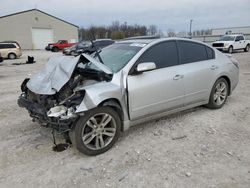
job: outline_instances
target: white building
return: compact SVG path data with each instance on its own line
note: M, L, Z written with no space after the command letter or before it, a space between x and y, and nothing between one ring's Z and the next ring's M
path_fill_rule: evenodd
M0 41L16 41L20 44L23 49L44 49L47 44L50 43L55 42L62 39L71 41L72 42L78 42L78 26L46 13L40 10L36 9L32 9L25 11L16 13L0 17Z
M235 33L250 34L250 26L245 26L243 27L236 27L220 28L212 29L212 35L221 35Z

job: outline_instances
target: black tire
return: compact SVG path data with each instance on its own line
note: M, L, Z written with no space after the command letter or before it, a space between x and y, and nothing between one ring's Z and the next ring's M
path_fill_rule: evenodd
M72 131L69 132L69 134L71 141L76 147L79 151L87 155L98 155L103 153L110 149L112 147L119 137L121 132L121 121L119 116L117 112L112 109L112 108L106 106L104 107L98 107L88 111L88 112L84 113L84 116L80 117ZM112 138L108 136L105 135L104 132L94 133L92 133L98 130L96 129L91 128L86 124L93 121L90 118L97 117L97 121L99 116L106 114L113 118L107 124L103 126L103 129L111 129L113 130L112 134L113 134ZM101 147L100 135L98 137L98 135L93 137L93 134L102 134L101 135L103 143L106 146ZM96 147L96 142L98 142L98 146L103 148L98 149L93 147ZM98 126L102 125L100 121L104 120L100 118L99 124ZM110 125L114 123L115 123L115 129ZM88 144L84 144L87 142L86 140L91 140ZM85 137L85 143L83 140L83 136L87 136ZM94 127L95 124L90 125ZM89 134L91 135L87 137L88 133ZM105 140L106 138L106 142L105 144ZM110 135L110 132L106 132L109 133Z
M248 52L250 47L249 48L249 44L247 44L246 48L243 50L246 52Z
M212 109L218 109L222 107L225 103L227 99L229 92L229 85L227 81L223 78L219 78L215 83L213 86L212 90L210 94L209 103L205 106ZM220 96L219 94L219 98L218 96L217 100L215 99L218 94L216 92L218 91L217 88L218 85L222 83L225 87L225 92L223 91L224 94ZM223 102L222 100L220 104L218 101L218 98L223 99ZM224 99L221 97L224 96ZM222 92L220 93L222 94Z
M54 52L58 52L59 50L59 48L57 47L52 47L51 51Z
M8 59L16 59L17 57L15 53L9 53L8 55Z
M233 52L233 46L230 46L228 49L228 53L232 54Z
M70 53L71 56L74 56L75 54L74 50L73 52L72 50Z

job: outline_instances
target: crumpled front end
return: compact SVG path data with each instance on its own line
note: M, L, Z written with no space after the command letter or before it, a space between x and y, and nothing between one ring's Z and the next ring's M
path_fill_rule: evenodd
M43 126L55 129L59 132L65 132L71 129L73 123L77 120L78 116L75 112L77 105L79 105L83 99L85 93L79 93L74 95L74 97L69 97L65 100L60 100L58 95L38 95L29 90L25 84L26 80L24 82L24 88L23 92L18 99L18 106L28 109L29 115L34 119L32 120L37 122Z
M70 130L73 124L78 118L80 113L75 113L85 97L85 90L76 90L76 88L83 87L83 88L87 86L102 82L109 82L112 78L112 76L104 72L91 69L85 69L83 65L90 60L81 56L77 57L64 57L52 58L47 64L45 69L30 79L25 79L21 86L22 93L18 99L18 104L19 106L27 109L33 120L39 123L43 126L52 128L62 133Z

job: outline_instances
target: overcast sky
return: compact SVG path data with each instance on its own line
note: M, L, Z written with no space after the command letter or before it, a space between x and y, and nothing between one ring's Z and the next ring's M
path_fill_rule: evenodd
M193 18L193 29L201 29L227 27L240 26L250 26L250 0L167 0L0 0L0 16L34 8L36 7L41 10L79 26L87 27L91 25L108 25L116 20L130 24L140 24L149 25L153 24L158 26L162 31L166 31L171 28L177 32L180 31L189 31L189 20Z

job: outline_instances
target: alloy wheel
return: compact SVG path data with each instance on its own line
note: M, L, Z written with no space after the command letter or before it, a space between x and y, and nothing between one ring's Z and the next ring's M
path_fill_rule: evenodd
M115 135L116 131L116 124L115 120L110 114L104 113L100 113L94 115L88 119L84 126L82 130L82 140L83 142L86 147L92 150L99 150L108 146L113 139Z
M213 97L215 104L219 106L220 105L221 105L225 102L227 95L227 87L225 83L224 82L220 82L216 85L215 90L215 92Z

